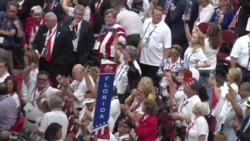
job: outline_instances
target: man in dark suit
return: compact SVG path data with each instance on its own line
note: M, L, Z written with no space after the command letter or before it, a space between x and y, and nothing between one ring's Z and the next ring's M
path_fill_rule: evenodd
M182 53L183 55L185 51L188 46L188 42L185 35L184 24L182 17L184 14L185 9L187 4L187 0L173 0L173 4L172 5L169 9L168 13L165 19L166 24L167 23L171 30L172 34L172 44L177 44L181 45L183 49L183 53ZM192 31L194 24L194 23L198 16L199 10L199 5L197 0L189 0L193 3L190 20L188 22L189 27L191 31Z
M51 80L53 84L53 86L57 86L56 76L60 74L63 75L68 76L71 74L71 70L75 61L72 57L73 50L73 46L70 37L71 39L70 34L65 28L61 27L57 24L57 19L56 15L52 12L48 12L45 16L44 19L45 21L45 25L41 26L38 31L32 45L35 50L39 53L40 59L39 64L39 68L40 70L44 70L49 72L51 76Z
M91 52L93 49L94 41L93 30L91 26L88 22L83 20L84 11L84 7L81 5L76 5L74 11L74 17L70 17L63 22L63 26L68 29L71 33L71 39L73 44L74 52L76 59L76 64L79 63L84 65L85 64L88 62L88 58L91 54Z
M65 13L64 12L62 7L60 3L60 0L45 0L46 3L45 4L44 11L45 13L50 12L54 12L56 15L58 19L58 22L62 22L64 18Z

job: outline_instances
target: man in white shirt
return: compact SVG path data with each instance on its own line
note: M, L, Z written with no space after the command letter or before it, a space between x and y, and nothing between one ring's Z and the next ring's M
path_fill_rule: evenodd
M242 81L243 82L250 82L250 34L249 34L242 36L235 41L237 42L235 42L230 55L231 57L231 67L237 67L237 63L241 69L243 74Z
M39 99L42 97L47 98L45 99L50 100L53 96L58 95L61 93L60 90L54 88L50 86L49 81L49 76L48 72L44 71L40 71L37 76L37 78L36 80L30 77L31 66L27 66L23 71L24 83L25 81L28 91L28 96L27 94L26 105L24 106L25 116L26 118L23 129L24 128L29 130L32 129L39 118L40 117L42 117L44 113L39 108L37 103L38 99Z
M116 20L117 24L121 25L125 30L127 37L126 36L126 41L127 45L132 45L137 48L140 40L140 33L142 30L142 21L139 15L132 11L125 8L124 3L124 1L120 0L112 0L111 3L114 3L114 7L118 12ZM131 22L132 21L134 22Z
M72 74L74 81L72 83L68 83L70 82L69 79L66 79L62 85L63 85L65 89L64 90L69 98L72 98L75 102L75 108L76 108L80 111L83 107L84 103L83 102L85 93L88 91L88 87L87 87L85 78L86 72L85 70L86 68L80 64L76 64L73 68L72 70ZM93 79L90 76L90 80L92 84L92 86L95 86Z
M171 118L176 121L175 123L177 127L177 134L183 141L185 137L185 130L189 122L195 117L193 113L192 112L194 106L197 102L201 102L201 101L198 95L198 90L201 86L201 84L194 78L189 78L186 80L186 84L184 86L184 94L181 96L182 98L179 103L177 108L177 112L172 114L171 113ZM174 96L177 97L177 95Z
M161 7L157 6L153 9L152 18L150 18L146 19L143 25L143 29L141 33L141 38L142 38L141 42L140 53L140 64L142 72L142 76L149 76L154 82L154 86L158 86L159 82L159 78L156 74L157 71L160 65L163 60L169 57L169 50L171 46L171 32L169 28L162 20L163 10Z
M121 111L120 107L120 103L117 95L117 89L114 85L113 88L113 96L111 100L110 109L110 116L113 118L114 122L115 124L117 120L120 115Z
M66 115L61 109L63 102L63 101L60 97L56 96L49 101L49 107L51 110L51 111L46 113L43 115L41 123L37 130L36 128L34 132L42 138L44 138L44 134L48 126L53 123L57 123L61 125L62 127L62 138L60 139L64 140L67 134L68 124L68 119Z
M0 59L0 83L4 82L7 77L10 76L9 72L8 71L7 62L5 62L5 61Z

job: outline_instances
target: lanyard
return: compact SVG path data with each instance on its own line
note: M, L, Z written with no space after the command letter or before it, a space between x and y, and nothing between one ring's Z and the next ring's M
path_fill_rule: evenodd
M126 64L124 63L119 71L117 74L117 77L119 77L119 79L118 80L121 80L123 74L128 71L128 69L129 67L128 66L125 66ZM123 69L125 67L125 69ZM123 70L123 71L122 70ZM120 76L120 77L119 76Z
M154 26L153 30L150 32L148 38L150 38L152 34L155 30L157 26ZM149 23L148 24L144 33L144 38L145 36L147 31L151 22Z
M35 87L32 91L31 95L29 99L31 102L31 97L33 94L33 101L35 101L37 97L37 87ZM40 93L38 91L38 97L44 93L49 87L49 84L47 87L43 89Z

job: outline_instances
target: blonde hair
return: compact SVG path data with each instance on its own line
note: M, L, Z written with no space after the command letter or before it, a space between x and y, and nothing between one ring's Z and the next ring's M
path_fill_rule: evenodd
M92 77L95 83L96 83L97 80L99 76L100 71L98 67L90 67L88 70L88 71Z
M228 70L228 74L234 83L235 82L237 84L239 84L241 82L242 76L242 72L240 68L238 67L236 68L231 68Z
M155 95L155 90L153 82L151 78L149 77L142 77L137 86L138 87L142 87L143 92L148 98L149 94L151 94Z
M193 50L193 54L194 53L200 48L204 49L204 46L205 42L204 44L205 36L198 28L194 29L192 32L192 37L194 33L195 34L197 35L197 42L196 43L192 43Z
M215 135L214 140L215 141L228 141L227 137L223 132L219 132Z
M33 50L28 50L26 51L25 51L24 55L28 58L29 64L29 66L32 62L33 63L37 65L39 64L39 58L37 53Z
M204 116L208 114L208 109L209 109L208 105L202 102L197 102L194 106L195 109L198 109L201 115Z

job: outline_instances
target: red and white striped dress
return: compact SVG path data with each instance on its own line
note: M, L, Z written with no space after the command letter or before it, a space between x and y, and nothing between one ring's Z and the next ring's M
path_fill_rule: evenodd
M111 31L104 30L104 32L99 39L100 39L99 44L95 46L95 50L97 50L97 55L103 54L104 56L108 58L111 57L115 57L115 48L113 44L114 44L114 42L115 36L113 32ZM116 31L116 32L118 36L119 43L121 43L125 45L126 43L126 34L124 28L118 24L115 24L111 27L117 30Z

